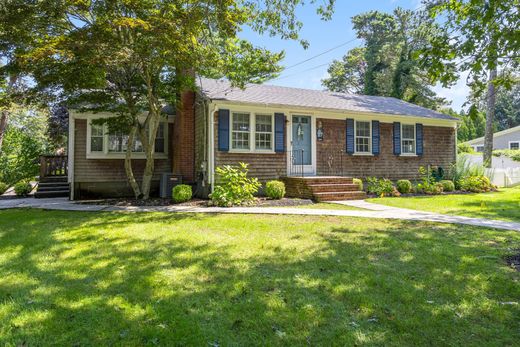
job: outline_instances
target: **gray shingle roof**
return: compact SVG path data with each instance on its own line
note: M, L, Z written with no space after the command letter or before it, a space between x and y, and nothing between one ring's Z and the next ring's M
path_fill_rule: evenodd
M375 113L421 117L430 119L457 120L456 118L422 107L391 97L370 96L304 89L267 85L250 84L244 90L237 88L231 88L228 81L202 78L200 84L201 92L209 98L215 100L266 105L277 105L328 109L346 111Z

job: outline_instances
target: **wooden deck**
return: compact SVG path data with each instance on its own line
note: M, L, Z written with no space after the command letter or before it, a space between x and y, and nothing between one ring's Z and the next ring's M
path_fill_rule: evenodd
M317 201L357 200L366 198L366 192L360 191L358 185L353 183L353 178L349 177L331 176L309 176L307 177L284 177L280 179L286 184L286 197L311 199Z

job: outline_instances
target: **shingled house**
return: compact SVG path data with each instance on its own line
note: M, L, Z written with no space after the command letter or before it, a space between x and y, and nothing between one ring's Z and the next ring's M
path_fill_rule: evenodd
M156 192L163 173L180 175L183 182L194 184L199 195L207 195L215 183L215 168L226 164L249 163L250 175L263 181L282 178L289 184L289 195L311 196L320 200L360 197L351 186L351 177L377 176L392 179L415 178L419 166L433 165L446 168L456 159L456 131L457 119L395 98L358 95L266 85L249 85L244 89L232 88L227 81L202 79L197 91L183 93L181 107L165 117L156 142L156 164L154 186ZM125 134L109 134L106 127L92 124L95 117L110 117L110 114L92 114L70 112L69 179L73 199L97 196L116 196L132 194L124 173L123 160L126 147ZM144 155L136 149L134 165L138 180L144 163ZM308 185L321 187L309 190Z

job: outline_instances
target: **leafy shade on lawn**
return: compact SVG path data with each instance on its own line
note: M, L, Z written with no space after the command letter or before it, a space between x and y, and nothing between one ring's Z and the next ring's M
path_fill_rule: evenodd
M114 214L27 210L0 211L0 345L191 345L195 346L272 345L513 345L520 341L520 307L517 303L520 297L520 274L506 265L503 258L520 247L520 233L442 224L329 217L171 214L151 213Z
M391 198L379 198L367 199L371 202L397 207L457 215L520 222L520 187L514 188L502 188L497 192L477 194L446 195Z

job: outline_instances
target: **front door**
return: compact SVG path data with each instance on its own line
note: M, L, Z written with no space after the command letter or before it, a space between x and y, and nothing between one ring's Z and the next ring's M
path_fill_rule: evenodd
M291 151L292 158L291 162L292 164L291 173L294 175L313 173L312 159L312 125L310 116L302 116L294 115L292 118L292 153Z

